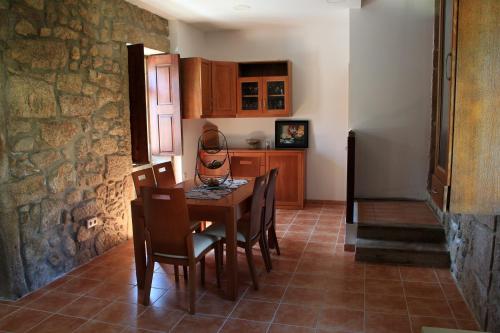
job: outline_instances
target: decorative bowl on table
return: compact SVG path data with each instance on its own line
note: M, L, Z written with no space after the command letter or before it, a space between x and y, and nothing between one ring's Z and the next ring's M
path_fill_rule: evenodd
M260 139L250 138L246 139L246 141L250 148L251 149L258 149L261 141Z

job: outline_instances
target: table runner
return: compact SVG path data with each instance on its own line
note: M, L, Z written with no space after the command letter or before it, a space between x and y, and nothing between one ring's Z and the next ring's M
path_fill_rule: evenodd
M213 200L217 200L229 194L233 191L239 187L248 183L247 179L235 179L231 180L227 180L221 185L217 187L210 187L206 185L201 185L193 188L186 193L186 198L190 199Z

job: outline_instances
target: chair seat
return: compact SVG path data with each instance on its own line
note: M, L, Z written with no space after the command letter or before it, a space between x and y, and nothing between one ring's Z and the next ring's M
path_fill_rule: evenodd
M193 234L193 239L194 255L196 258L205 251L211 247L215 243L221 238L204 232L203 232L201 233L197 233ZM180 259L188 259L188 257L186 256L170 255L168 254L155 252L154 255L163 257L167 258Z
M249 222L249 216L250 215L246 214L238 221L237 226L237 242L247 242L246 235L248 234ZM214 236L220 238L226 238L225 224L220 223L218 224L213 224L203 232Z

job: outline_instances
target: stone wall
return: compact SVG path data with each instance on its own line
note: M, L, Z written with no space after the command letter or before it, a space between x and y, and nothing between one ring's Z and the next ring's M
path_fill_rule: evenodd
M434 208L445 228L451 257L451 270L468 304L482 328L490 332L500 333L500 216L478 216L443 213L435 207Z
M127 238L130 217L129 202L133 195L133 187L130 177L131 168L128 99L127 51L125 43L144 43L147 47L169 52L168 21L121 0L0 0L0 161L0 297L14 298L41 287L60 275L104 252ZM88 230L85 225L86 218L98 216L101 222L97 227Z

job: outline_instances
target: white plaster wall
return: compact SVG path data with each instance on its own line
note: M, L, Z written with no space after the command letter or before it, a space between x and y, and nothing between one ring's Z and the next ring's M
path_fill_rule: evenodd
M349 93L349 127L357 132L356 161L356 196L361 197L385 197L425 199L427 180L431 123L431 98L434 0L364 0L362 9L350 10L350 62Z
M205 45L202 50L183 45L182 41L171 37L171 50L174 51L179 44L182 57L198 55L214 60L249 61L287 59L291 60L293 65L293 118L310 120L310 144L307 161L307 180L306 197L310 199L333 200L345 200L346 141L348 117L349 12L344 10L334 12L328 21L298 23L294 26L269 28L256 28L251 30L210 32L205 35ZM274 138L274 118L253 118L249 119L210 119L228 138L231 147L246 147L245 139L249 137ZM196 142L205 120L183 120L183 171L188 178L192 178L196 151ZM181 39L190 39L190 33L185 33ZM192 40L199 46L196 32Z

